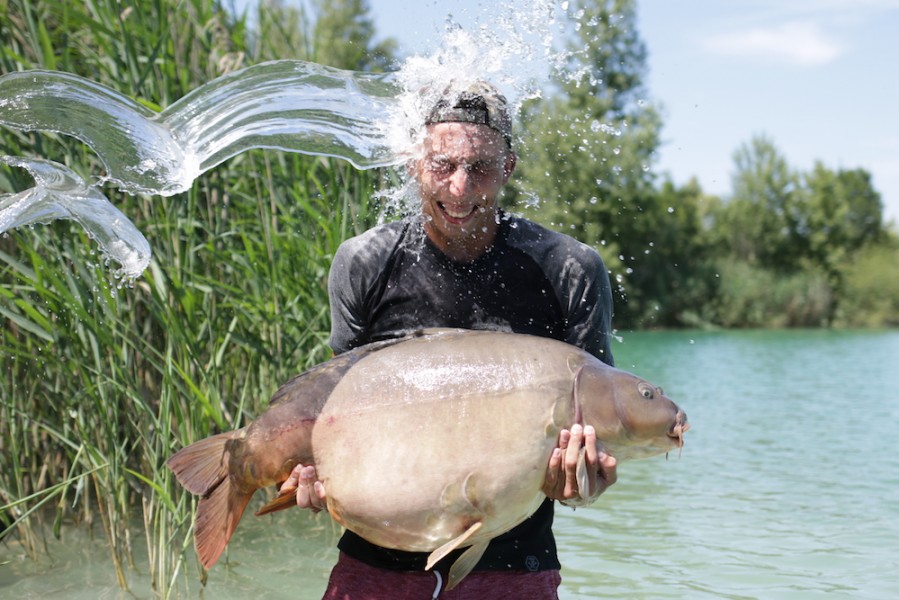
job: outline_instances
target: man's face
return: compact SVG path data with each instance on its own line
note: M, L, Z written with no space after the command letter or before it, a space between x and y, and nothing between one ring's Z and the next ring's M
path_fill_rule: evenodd
M479 124L450 122L428 125L422 156L413 166L413 173L419 182L426 230L432 241L442 250L451 255L458 253L478 255L492 243L496 230L496 205L498 194L511 175L516 159L501 134L488 126Z

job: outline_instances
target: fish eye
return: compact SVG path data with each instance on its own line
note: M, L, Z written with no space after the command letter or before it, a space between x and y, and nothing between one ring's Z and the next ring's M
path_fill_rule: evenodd
M638 385L638 393L646 399L653 399L654 395L654 389L651 385L646 382L640 382Z

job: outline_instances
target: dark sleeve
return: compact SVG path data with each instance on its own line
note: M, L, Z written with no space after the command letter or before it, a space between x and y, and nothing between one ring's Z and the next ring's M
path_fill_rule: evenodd
M565 341L581 348L596 356L609 365L615 365L611 349L612 329L612 296L608 272L599 254L593 249L581 244L571 244L567 259L563 260L558 288L566 315Z
M329 344L336 355L368 342L368 331L371 321L372 308L380 279L400 236L401 228L388 224L371 229L360 235L345 241L338 247L329 272L328 286L331 318L331 331Z
M564 320L564 330L563 341L584 349L609 365L614 364L611 348L612 330L612 293L607 269L597 251L567 235L547 229L528 220L516 219L509 243L530 255L537 262L554 289Z

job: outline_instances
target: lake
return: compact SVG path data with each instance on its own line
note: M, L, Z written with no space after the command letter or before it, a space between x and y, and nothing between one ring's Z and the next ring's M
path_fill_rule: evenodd
M899 422L899 331L807 331L650 332L622 333L614 348L618 367L638 373L660 386L687 411L692 426L681 454L621 464L618 482L594 506L576 510L559 507L555 529L563 565L561 599L616 598L639 599L893 599L899 595L899 444L896 439ZM183 598L256 598L319 599L336 554L337 530L326 516L290 511L261 519L245 517L223 560L211 571L205 591L192 577L184 582ZM49 555L36 562L21 558L13 542L0 547L0 596L10 598L152 598L145 576L130 570L131 594L119 590L100 532L91 540L82 529L65 529L61 541L47 540ZM138 566L146 552L139 537L134 543Z

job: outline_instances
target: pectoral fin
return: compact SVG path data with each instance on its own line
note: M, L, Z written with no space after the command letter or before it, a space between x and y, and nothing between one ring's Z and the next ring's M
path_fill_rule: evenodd
M255 513L256 516L260 516L264 515L296 506L296 488L292 488L279 493L278 495L262 507Z
M577 464L576 477L578 484L578 496L564 501L565 506L576 507L586 506L594 500L592 496L593 490L591 489L590 478L586 457L586 448L581 448L579 454Z
M458 547L463 546L466 541L483 526L482 522L477 522L472 525L462 534L433 551L429 556L425 569L429 570L438 562ZM482 548L481 553L484 553Z
M586 452L586 448L581 448L579 454L577 465L577 470L576 475L578 483L578 493L582 501L588 502L592 493L590 482L589 472L587 464Z
M455 561L450 569L445 590L451 590L466 576L470 573L482 556L488 546L489 540L471 546Z

